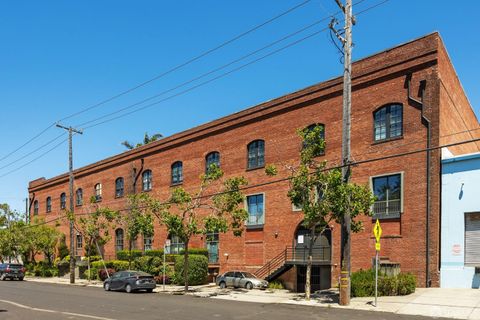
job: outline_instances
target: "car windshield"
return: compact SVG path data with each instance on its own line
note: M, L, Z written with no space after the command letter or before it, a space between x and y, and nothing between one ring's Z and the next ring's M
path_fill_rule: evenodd
M248 272L243 272L243 275L247 278L256 278L256 276Z

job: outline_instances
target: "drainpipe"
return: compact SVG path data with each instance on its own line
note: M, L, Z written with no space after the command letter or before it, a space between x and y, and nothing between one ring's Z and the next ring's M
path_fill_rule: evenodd
M407 84L408 96L408 100L417 104L421 107L421 114L422 122L426 125L427 129L427 135L426 168L426 258L426 286L427 288L431 286L431 283L429 267L429 255L430 239L429 235L430 229L429 221L431 208L430 195L431 186L430 183L431 170L430 166L431 150L431 123L429 119L425 116L425 110L424 99L426 84L426 80L420 81L420 85L421 99L420 101L416 99L411 96L411 74L408 74L406 80Z
M137 169L134 167L133 166L132 172L132 176L133 182L132 186L133 190L133 194L136 194L136 187L137 181L139 177L143 170L144 166L144 160L142 157L141 161L141 165L140 169L137 175Z

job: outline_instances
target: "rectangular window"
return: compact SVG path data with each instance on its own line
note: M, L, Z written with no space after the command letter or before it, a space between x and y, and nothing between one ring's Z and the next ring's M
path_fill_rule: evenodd
M152 250L153 246L153 241L152 237L144 237L144 251L147 251Z
M373 191L376 198L373 208L374 219L380 219L399 218L402 211L403 204L402 203L402 198L403 178L401 173L376 177L371 178Z
M81 250L83 247L83 238L81 234L77 234L76 237L76 246L77 250Z
M247 196L247 207L248 215L247 226L256 226L263 225L264 223L264 196L263 194L259 194L257 195L253 195Z

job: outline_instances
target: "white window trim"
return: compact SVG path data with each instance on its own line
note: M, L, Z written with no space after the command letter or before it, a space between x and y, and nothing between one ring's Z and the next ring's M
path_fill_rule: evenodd
M400 200L400 219L404 212L404 190L405 186L404 181L404 171L397 171L399 172L394 172L388 173L372 176L370 176L370 189L373 195L374 195L373 183L373 179L376 178L400 174L401 183ZM373 212L373 204L371 207L371 212Z
M300 207L295 206L295 204L291 203L293 213L294 212L300 212L304 210Z
M249 225L248 222L248 218L245 222L245 226L249 227L250 226L252 227L257 226L264 226L266 223L266 196L265 192L257 192L259 193L254 193L245 195L244 204L244 208L247 212L248 214L248 199L246 199L250 196L254 196L261 195L263 196L263 224L254 225Z

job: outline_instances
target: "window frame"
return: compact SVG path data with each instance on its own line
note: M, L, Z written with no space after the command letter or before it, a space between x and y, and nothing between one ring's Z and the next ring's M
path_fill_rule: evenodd
M94 186L94 191L95 201L97 202L101 202L102 200L102 183L96 183Z
M75 202L76 206L82 206L83 204L83 190L82 188L78 188L75 193L75 198L76 196ZM79 196L80 193L80 198Z
M148 236L143 236L143 251L145 252L153 250L153 236L147 237ZM147 249L147 240L149 240L149 249Z
M115 198L120 198L124 197L124 178L122 177L117 177L115 180ZM118 185L121 181L121 188L119 188L119 185Z
M66 209L67 201L67 197L65 192L62 192L60 196L60 208L61 210L65 210Z
M404 113L403 115L404 108L403 104L398 102L392 102L383 105L373 111L372 115L373 119L373 130L372 134L374 143L380 143L386 141L394 140L403 138L404 130ZM392 137L391 134L391 106L400 106L400 114L401 118L400 135ZM385 133L385 138L376 140L376 122L375 117L378 112L386 108L385 125L386 128Z
M33 205L33 215L35 216L39 214L39 202L38 200L34 200Z
M181 250L185 250L185 242L182 242L182 241L178 236L174 235L169 235L168 238L170 241L170 245L165 247L168 251L167 255L168 254L180 254ZM172 248L176 249L175 250L175 252L172 251ZM177 240L175 241L172 240Z
M76 235L75 243L75 247L78 252L79 248L81 250L83 250L83 238L82 234L78 233ZM79 247L79 243L81 244ZM77 240L81 239L80 240L80 241Z
M400 171L398 172L394 172L388 173L372 176L370 176L370 188L373 195L375 196L374 186L373 182L375 178L389 177L390 176L400 175L400 212L397 214L393 214L389 218L388 214L384 214L376 215L374 212L375 201L371 208L372 214L372 220L384 220L401 219L404 212L404 187L405 189L404 180L404 171Z
M52 201L50 196L49 195L46 199L46 213L50 213L52 210Z
M216 164L220 169L220 163L221 159L220 152L216 151L210 151L205 157L205 173L208 173L209 168L211 164ZM212 155L218 155L218 162L213 162L209 163L209 156L211 156Z
M153 188L153 173L151 169L147 169L142 172L142 191L145 192L151 191ZM150 188L146 188L145 175L149 174L149 178L147 182L149 187Z
M266 215L266 196L265 192L258 192L260 193L255 193L246 195L245 198L244 203L244 207L248 214L248 218L245 222L246 229L263 229L264 225L265 225ZM262 223L258 223L258 220L256 224L249 224L250 216L250 214L248 204L248 198L254 196L262 196L263 202Z
M183 173L183 162L181 161L176 161L172 163L171 168L171 185L179 185L183 183L183 178L184 180ZM175 180L174 178L175 177L179 180ZM174 175L174 172L176 172L176 175Z
M256 139L251 141L247 144L247 155L246 153L247 161L247 171L249 170L253 170L266 167L265 166L266 161L265 160L266 156L265 147L266 145L265 140L261 139ZM260 158L259 156L258 147L257 145L257 150L255 158L256 159L256 165L252 166L250 166L250 146L261 141L263 145L263 162L260 166L258 159Z
M124 250L125 240L125 233L123 229L122 228L118 228L116 229L115 230L115 252L121 251ZM119 246L119 241L120 237L118 235L118 231L121 231L121 249L119 249L120 245Z

